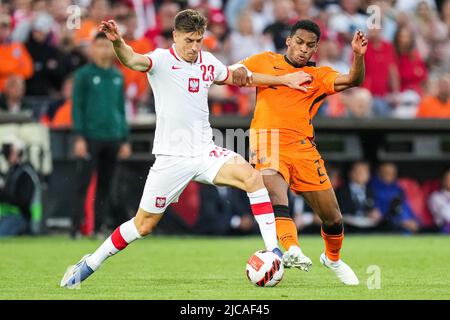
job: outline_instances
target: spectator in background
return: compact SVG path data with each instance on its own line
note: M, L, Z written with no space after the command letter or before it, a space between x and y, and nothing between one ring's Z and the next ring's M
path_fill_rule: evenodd
M12 114L24 114L29 116L33 116L32 107L24 100L25 90L25 81L20 76L10 75L6 81L4 92L0 96L0 110Z
M358 161L353 164L350 170L347 183L342 187L336 190L336 196L343 215L344 222L353 229L360 231L368 230L372 230L378 226L382 219L381 212L375 206L375 202L373 190L371 188L368 184L370 179L370 164L364 161Z
M437 87L436 94L429 95L423 99L418 108L417 115L418 118L441 118L450 119L450 74L444 74L439 77L437 83Z
M435 71L440 72L446 72L450 73L450 54L448 54L450 51L450 0L446 0L442 3L441 10L441 19L446 26L447 33L447 37L443 39L437 40L432 48L431 56L428 62L430 73Z
M447 170L444 174L442 178L441 189L432 193L428 200L428 205L433 216L435 222L438 227L442 228L442 231L446 233L450 233L450 170Z
M88 47L91 41L97 33L98 29L98 25L110 15L110 5L108 0L91 0L89 6L87 10L87 17L83 18L81 24L80 28L75 30L75 34L74 38L76 45L84 48Z
M27 80L26 91L26 96L42 96L40 97L56 96L60 90L64 75L62 60L62 54L60 50L49 43L50 30L53 20L47 13L41 13L33 20L30 35L28 40L26 46L32 58L33 62L34 74L31 78Z
M230 43L229 39L230 31L227 24L225 16L221 11L212 11L208 19L208 29L205 35L204 43L203 43L205 50L206 50L212 53L221 61L225 64L231 64L229 55L230 49Z
M24 161L25 144L15 136L4 140L0 151L7 161L9 168L4 178L0 178L0 237L20 235L21 234L31 232L35 234L40 233L40 225L42 217L42 209L41 188L38 175L31 165Z
M441 19L446 26L447 28L447 34L450 34L450 0L444 0L442 4L441 11Z
M329 28L334 31L338 33L342 42L347 44L351 43L354 33L358 30L365 32L367 32L366 16L358 12L361 6L361 0L340 0L340 12L332 16L329 21Z
M240 190L226 187L219 187L212 185L202 185L200 187L200 213L195 227L196 233L212 235L247 234L258 231L258 227L253 216L245 193Z
M108 206L110 202L110 182L115 172L118 157L122 159L129 157L131 153L131 146L127 143L128 129L125 117L124 83L122 75L119 70L113 67L114 53L111 43L104 33L98 33L92 42L91 51L92 63L84 66L75 72L72 98L73 102L72 114L76 138L74 146L74 154L77 159L76 166L76 192L74 202L72 206L73 212L73 221L71 236L77 239L83 215L84 202L93 171L97 170L97 187L95 203L95 224L94 231L99 237L104 230L104 216L109 210Z
M134 118L138 112L138 107L148 103L149 99L150 89L148 82L147 75L144 73L132 70L119 63L115 64L121 71L124 76L125 83L125 87L127 119L134 119ZM142 54L148 53L154 49L154 46L147 37L143 36L139 38L135 38L135 32L137 28L137 18L134 13L130 13L124 16L119 16L116 20L119 25L123 37L135 52Z
M0 14L0 93L4 91L6 79L7 79L12 75L20 76L26 79L30 78L33 74L33 67L32 60L25 46L20 43L11 42L9 38L11 33L11 19L8 15Z
M248 10L250 15L253 22L253 27L255 34L261 35L265 27L273 23L273 18L272 14L273 10L272 3L271 1L259 0L250 0L247 10Z
M72 128L73 124L72 117L72 97L73 83L73 79L70 75L64 82L62 89L62 98L59 99L51 103L50 104L45 114L41 117L40 122L52 128Z
M254 33L253 29L253 25L252 21L251 16L246 10L239 15L238 21L238 25L237 30L232 32L230 36L230 47L231 63L235 63L249 56L265 51L274 51L274 48L271 42L265 41L264 37Z
M413 90L422 95L424 85L427 79L427 71L425 63L416 49L414 35L411 29L406 26L400 26L395 35L394 42L394 46L396 53L400 79L400 89L402 92L408 90Z
M423 0L418 3L412 16L412 24L415 28L417 34L421 36L424 40L427 45L427 52L429 53L424 56L425 60L428 56L430 51L430 48L435 42L445 38L448 36L448 31L446 25L440 20L434 4L432 8L428 2Z
M159 44L167 39L162 38L164 34L171 33L174 29L174 18L181 8L179 3L171 2L164 2L159 8L156 19L156 25L145 32L145 36L149 39L151 43L155 44L155 47L161 48L163 47Z
M382 36L383 40L389 42L393 42L395 34L398 28L397 23L397 13L393 7L393 2L390 0L376 0L374 1L369 1L369 4L377 6L380 9L381 19L383 27L381 31Z
M392 163L384 163L379 166L377 175L370 181L370 186L374 192L375 198L375 207L379 209L383 216L382 224L384 229L396 231L402 231L410 233L415 233L419 231L419 225L406 199L403 191L397 182L397 167Z
M317 11L314 6L314 1L312 0L295 0L293 1L294 5L294 10L296 15L295 20L295 21L302 20L310 20L314 18L317 14Z
M400 83L400 91L396 100L396 107L392 113L392 117L405 118L415 118L417 111L417 107L420 102L421 96L427 80L428 74L427 68L416 47L416 43L414 34L411 28L407 25L401 25L395 34L394 43L396 54L396 63L399 71Z
M328 66L332 68L340 73L347 74L350 69L349 63L345 62L342 57L342 51L339 45L336 41L328 40L321 41L319 49L319 57L318 66Z
M373 98L369 90L362 88L356 87L358 88L352 88L341 95L342 97L342 102L345 107L345 111L344 115L347 117L360 119L361 118L369 118L373 116Z
M60 42L58 48L61 52L62 56L61 63L64 74L64 78L71 74L76 70L88 62L87 58L81 49L75 45L73 32L69 30L65 30L61 35Z
M275 21L264 29L263 32L264 35L269 36L275 48L276 52L282 52L285 50L286 46L285 42L290 32L290 14L292 11L292 2L287 0L281 0L273 2L274 8L273 12L275 19Z
M369 90L374 97L374 113L378 116L390 116L392 109L391 105L400 90L400 81L398 69L396 63L395 53L393 45L383 40L381 36L381 30L375 28L368 31L369 45L367 50L365 62L366 62L366 72L365 79L363 83L363 87Z

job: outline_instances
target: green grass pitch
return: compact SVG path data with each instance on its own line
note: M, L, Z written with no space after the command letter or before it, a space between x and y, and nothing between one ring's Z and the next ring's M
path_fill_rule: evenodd
M221 300L238 299L429 299L450 299L450 237L440 236L358 236L348 235L344 241L343 258L355 271L361 281L359 287L347 287L340 283L333 273L321 266L318 258L323 249L323 239L318 235L300 237L303 250L313 261L313 269L308 273L293 269L286 270L282 282L275 288L258 288L251 285L246 278L244 271L246 261L252 253L262 247L262 240L258 237L225 238L152 236L132 244L126 250L111 258L77 290L59 288L59 282L67 266L76 262L85 254L93 251L101 242L87 239L72 241L65 237L21 238L0 240L0 299L195 299L217 299ZM376 275L370 267L379 268L381 289L369 289L367 283L374 284L372 280Z

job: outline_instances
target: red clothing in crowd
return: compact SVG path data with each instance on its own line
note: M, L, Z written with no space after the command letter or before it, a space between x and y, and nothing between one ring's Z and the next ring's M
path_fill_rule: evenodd
M401 54L397 56L397 64L398 66L401 84L401 91L408 90L408 89L413 90L421 94L422 92L422 83L426 80L428 75L426 67L424 62L416 50L409 54Z
M366 71L365 82L364 80L363 86L369 90L375 96L383 97L390 92L389 83L389 69L391 65L395 66L396 60L394 49L391 43L385 42L381 42L379 45L369 44L365 57Z

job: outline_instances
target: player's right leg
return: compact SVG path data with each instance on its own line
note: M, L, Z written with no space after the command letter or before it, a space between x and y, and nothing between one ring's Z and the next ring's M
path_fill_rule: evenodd
M288 268L294 267L304 271L308 272L312 266L312 262L310 258L304 255L300 247L298 239L297 228L289 212L288 191L289 185L280 173L272 169L265 169L262 171L264 183L269 193L270 199L273 205L274 213L276 221L276 230L279 241L286 251L283 255L283 265Z
M162 217L162 213L154 214L147 212L140 208L139 209L135 217L119 226L115 230L102 244L93 254L86 255L75 265L68 268L61 281L60 287L75 288L83 281L93 274L101 265L106 259L124 249L132 242L145 236L151 233Z
M217 172L214 172L212 184L218 185L234 187L242 190L246 192L250 202L252 212L258 225L267 250L273 251L282 258L282 252L278 247L278 243L276 233L276 228L272 205L267 190L264 185L261 173L255 169L243 158L235 153L234 156L227 159L225 163L217 162L221 165Z

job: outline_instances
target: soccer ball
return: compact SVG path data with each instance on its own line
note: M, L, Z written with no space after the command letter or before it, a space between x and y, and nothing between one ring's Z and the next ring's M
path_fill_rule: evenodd
M272 287L277 285L282 279L284 272L284 268L281 259L277 255L270 251L265 250L261 250L256 252L251 256L247 262L246 267L246 272L247 276L251 283L257 286L262 287Z

